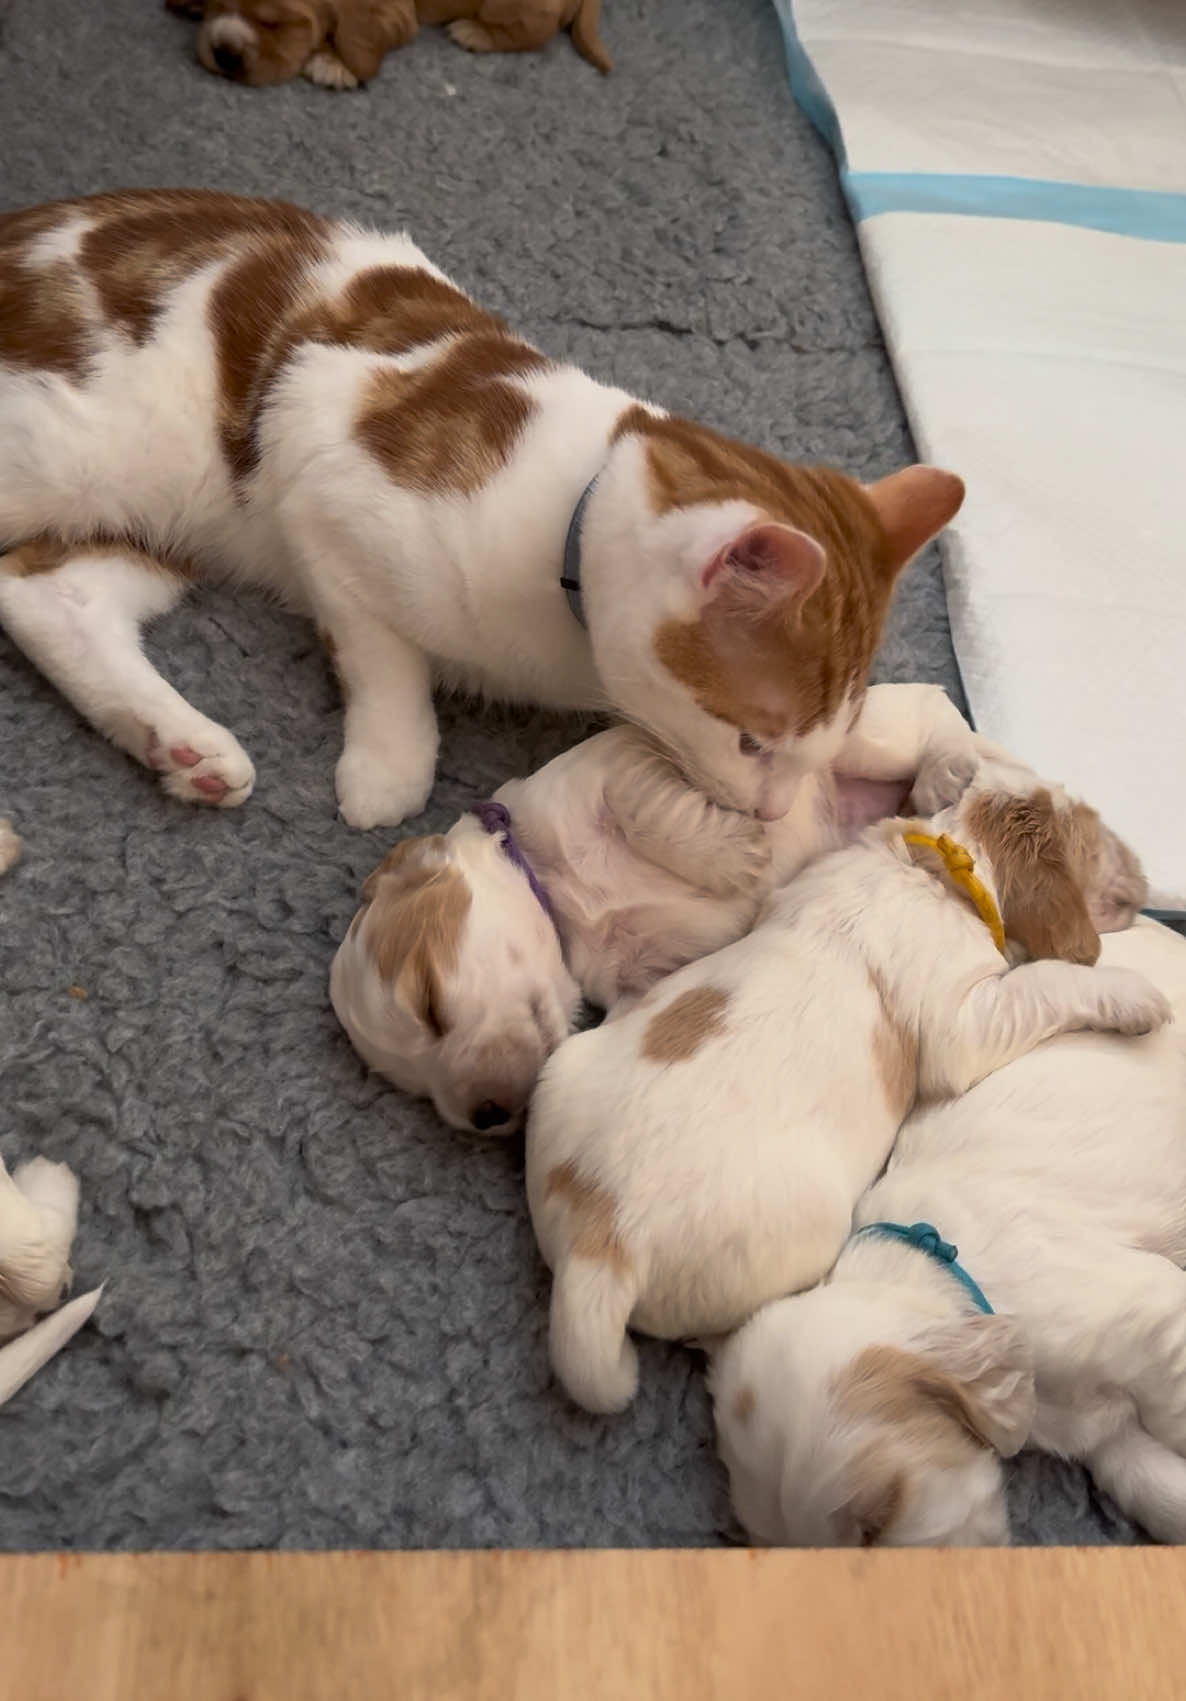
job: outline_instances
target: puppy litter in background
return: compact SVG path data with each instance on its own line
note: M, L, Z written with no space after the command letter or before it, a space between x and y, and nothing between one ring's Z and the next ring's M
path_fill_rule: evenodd
M605 74L613 64L599 37L601 0L340 0L332 7L323 0L165 0L168 10L200 20L197 56L207 71L254 87L280 84L301 75L322 87L339 90L354 89L376 77L385 55L410 43L422 25L446 25L454 42L471 52L518 52L542 49L560 30L569 29L579 54Z

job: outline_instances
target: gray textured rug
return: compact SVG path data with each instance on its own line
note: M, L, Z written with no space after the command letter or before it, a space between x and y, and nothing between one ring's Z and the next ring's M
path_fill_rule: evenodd
M626 1416L606 1423L571 1410L548 1381L545 1282L521 1197L521 1151L463 1140L362 1071L328 1011L326 970L360 884L390 835L357 836L335 820L332 781L340 708L310 630L277 612L205 594L155 632L154 651L180 689L239 734L260 769L256 794L239 813L187 811L87 729L0 637L0 805L23 833L26 858L0 888L0 1137L8 1160L37 1150L72 1162L83 1180L78 1278L110 1283L93 1327L0 1414L0 1548L706 1544L733 1536L698 1362L678 1348L644 1347L642 1396ZM543 56L473 60L430 32L361 95L329 95L302 83L262 93L222 85L192 63L192 30L147 0L13 0L0 15L0 193L6 206L123 185L185 184L272 193L412 232L441 265L543 345L604 377L784 453L879 475L909 456L908 436L829 159L790 100L774 12L764 0L609 0L605 31L619 68L602 81L561 38ZM581 735L573 721L448 706L439 788L421 827L445 826L461 806ZM1026 1463L1016 1477L1017 1530L1022 1539L1126 1539L1077 1471ZM902 586L880 675L957 683L933 555Z

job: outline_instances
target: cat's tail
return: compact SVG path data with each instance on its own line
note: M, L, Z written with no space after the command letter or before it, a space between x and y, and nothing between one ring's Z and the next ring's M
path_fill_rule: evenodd
M571 27L573 41L580 54L603 73L608 74L612 69L612 61L601 40L599 30L600 22L601 0L580 0Z
M557 1376L573 1400L589 1411L604 1413L622 1411L636 1395L638 1379L638 1356L625 1331L638 1294L632 1272L613 1260L573 1256L557 1266L552 1295L550 1321L550 1358Z

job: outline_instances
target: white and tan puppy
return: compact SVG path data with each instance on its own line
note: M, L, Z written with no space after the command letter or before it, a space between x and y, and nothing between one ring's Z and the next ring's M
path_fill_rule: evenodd
M754 1539L771 1545L1003 1543L1009 1538L1001 1458L1029 1445L1086 1463L1100 1487L1157 1539L1186 1542L1186 1007L1186 940L1144 918L1133 928L1104 940L1102 962L1113 970L1140 971L1169 997L1177 1022L1138 1042L1101 1034L1063 1035L1003 1069L954 1102L921 1109L905 1123L887 1174L858 1203L857 1225L933 1223L997 1313L986 1316L944 1263L878 1229L850 1238L824 1286L768 1306L714 1354L711 1374L719 1436L740 1518Z
M666 974L737 939L751 926L765 897L815 856L849 841L871 821L898 812L911 785L925 810L955 797L976 764L974 735L939 687L887 684L870 689L835 769L806 775L788 814L773 824L717 807L694 788L644 733L622 726L586 740L527 779L511 781L445 834L401 841L367 880L360 909L331 967L331 999L362 1058L406 1090L429 1095L451 1126L505 1134L517 1126L544 1061L568 1034L580 996L607 1010L640 996Z
M1141 894L1131 859L1093 814L1014 767L986 762L958 804L927 823L885 822L867 830L857 844L821 859L777 895L751 936L671 976L628 1014L562 1045L542 1074L528 1123L527 1186L536 1237L554 1273L550 1341L553 1366L574 1400L592 1410L620 1410L635 1393L638 1365L627 1327L668 1338L714 1335L739 1327L762 1303L816 1283L832 1265L848 1233L854 1203L877 1174L914 1099L954 1096L1054 1034L1087 1027L1144 1034L1167 1019L1166 1001L1143 977L1120 967L1092 969L1099 950L1096 917L1130 919ZM1040 960L1011 969L980 913L948 879L933 851L905 842L910 828L950 836L969 851L1012 940Z

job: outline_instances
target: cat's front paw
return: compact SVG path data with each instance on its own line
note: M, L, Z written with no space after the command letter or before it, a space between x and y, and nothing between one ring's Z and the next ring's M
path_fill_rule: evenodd
M162 789L181 801L223 808L237 807L251 794L255 779L255 767L237 740L226 729L194 712L191 716L162 721L144 730L144 763L161 774Z
M975 775L978 764L977 754L965 746L939 746L925 752L906 808L909 813L926 819L959 802Z
M1125 968L1108 966L1093 971L1101 984L1099 1017L1091 1025L1099 1030L1134 1036L1153 1033L1173 1020L1172 1009L1164 995L1140 973Z
M365 831L378 826L396 826L422 812L431 793L435 775L435 758L425 770L392 771L389 751L378 753L356 745L343 751L336 768L336 791L342 816L350 826Z

